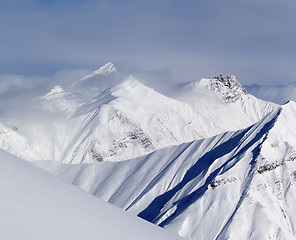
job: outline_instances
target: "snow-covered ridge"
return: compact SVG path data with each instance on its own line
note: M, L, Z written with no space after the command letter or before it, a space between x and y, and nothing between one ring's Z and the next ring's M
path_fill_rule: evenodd
M245 88L239 83L234 75L229 76L225 76L219 75L218 77L210 78L204 78L200 80L199 85L209 90L213 91L217 93L227 102L234 102L241 98L241 96L246 95L248 94Z

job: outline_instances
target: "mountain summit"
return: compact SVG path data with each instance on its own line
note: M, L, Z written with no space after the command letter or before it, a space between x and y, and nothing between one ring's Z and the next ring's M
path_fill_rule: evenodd
M81 79L75 82L70 86L70 90L73 92L83 92L83 94L94 95L95 95L99 92L104 90L107 88L109 88L113 87L121 82L122 80L117 71L114 65L110 62L108 62L97 70L92 72L85 76Z
M89 74L82 79L82 80L93 77L93 76L98 75L107 75L117 72L117 71L114 65L110 62L107 63L103 66L101 67L97 70Z
M241 98L242 95L247 95L248 93L246 89L240 84L234 75L228 76L219 75L219 76L212 78L204 78L200 80L199 85L209 90L211 90L217 93L227 102L234 102Z

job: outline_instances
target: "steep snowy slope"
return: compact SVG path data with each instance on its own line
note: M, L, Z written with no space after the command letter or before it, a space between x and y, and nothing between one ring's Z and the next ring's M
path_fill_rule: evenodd
M86 239L107 239L112 240L124 239L128 240L151 239L181 239L157 227L131 215L84 192L75 187L60 181L55 177L31 164L8 153L0 150L0 159L1 164L0 169L0 214L0 238L3 240L35 240L45 240L49 239L54 240L63 239L79 240Z
M38 165L87 191L99 197L152 222L190 239L295 239L296 219L293 212L296 206L296 131L296 102L290 102L278 110L274 111L252 126L236 132L227 132L211 138L185 143L179 146L168 147L154 152L148 155L131 160L118 163L102 163L78 165L69 165L56 162L37 162Z

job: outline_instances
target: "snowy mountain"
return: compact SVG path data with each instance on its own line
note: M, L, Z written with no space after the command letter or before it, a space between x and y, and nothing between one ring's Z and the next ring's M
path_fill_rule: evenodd
M128 240L149 239L180 239L180 238L129 214L109 204L82 191L75 187L60 181L58 179L37 167L2 150L0 152L1 165L0 170L1 181L0 186L1 195L0 216L0 235L2 240L19 240L23 239L38 240L42 239L44 240L69 239L73 240L90 239L107 239L111 240L124 239Z
M296 193L296 161L296 120L296 102L289 102L280 109L273 111L255 124L245 129L234 132L228 132L212 137L162 149L138 158L118 163L110 162L79 165L64 164L56 162L41 161L36 164L57 175L66 181L79 187L102 199L106 200L151 222L189 239L295 239L296 220L294 216Z
M223 131L216 131L216 133L211 136L227 131L233 131L247 127L257 122L267 114L279 108L279 105L258 99L252 95L247 93L246 89L238 82L235 76L223 76L222 75L212 78L204 78L199 81L193 81L183 84L178 92L177 99L183 102L187 102L189 104L198 112L204 115L206 119L219 127Z
M191 82L179 90L180 94L174 99L163 95L144 85L131 76L126 78L118 73L111 62L72 84L67 90L57 86L44 96L34 100L39 107L40 115L47 117L41 121L31 122L17 126L16 136L23 141L23 146L14 146L12 139L1 139L5 150L16 149L13 153L28 160L52 160L70 163L84 163L96 161L121 161L143 155L164 147L213 136L226 131L233 131L244 128L258 121L268 113L280 107L278 105L260 100L248 94L233 76L229 77L220 76L212 79L203 79L198 82Z
M0 184L3 189L5 203L0 210L6 214L0 216L0 233L8 239L14 239L21 234L20 239L40 239L54 231L54 240L70 235L72 239L82 239L80 226L85 227L88 236L109 236L113 240L118 233L127 239L146 239L151 230L133 217L103 203L94 197L102 199L146 220L188 239L296 239L295 227L296 219L292 214L295 207L296 160L296 103L292 101L282 106L258 99L247 92L234 76L221 76L177 84L175 91L164 95L145 85L131 76L127 77L120 74L112 63L107 64L66 87L55 86L47 93L32 100L34 111L19 117L0 117L0 156L2 163L0 170L6 184ZM67 182L63 183L21 159L32 162ZM156 230L164 233L149 237L155 239L166 239L164 231ZM36 233L26 230L39 223ZM76 189L70 183L95 196L91 196ZM104 212L104 219L97 217L97 212ZM110 231L102 230L101 225L107 227ZM131 225L141 230L134 232ZM82 218L73 221L78 214ZM118 230L109 234L113 228Z

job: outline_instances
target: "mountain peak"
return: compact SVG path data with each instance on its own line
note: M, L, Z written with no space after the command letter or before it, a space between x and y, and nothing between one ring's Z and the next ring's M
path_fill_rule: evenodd
M137 92L137 94L143 94L148 93L146 92L150 90L155 91L146 86L131 75L129 75L127 79L119 84L112 88L112 90L115 95L118 94L122 95L127 94L127 92L133 91L132 90Z
M242 96L248 94L246 89L239 83L234 75L227 76L219 75L219 76L211 78L204 78L200 80L199 85L200 86L217 93L222 96L223 99L227 102L234 102L238 100Z
M107 75L117 72L117 71L114 65L110 62L107 63L103 66L101 67L97 70L93 72L92 72L84 77L82 80L84 80L92 77L96 75Z
M63 95L65 92L65 91L62 87L57 85L56 87L55 85L55 87L51 89L51 91L47 93L44 97L47 98L52 98Z
M99 69L95 71L95 73L99 73L107 75L117 71L114 65L110 62L107 63L103 66L99 68Z

